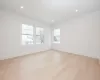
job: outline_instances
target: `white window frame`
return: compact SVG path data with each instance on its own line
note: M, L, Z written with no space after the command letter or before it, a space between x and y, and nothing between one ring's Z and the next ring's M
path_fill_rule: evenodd
M22 23L21 29L22 27L21 34L21 39L22 45L34 45L34 40L35 42L34 35L34 31L35 27L34 29L33 25L23 24ZM30 34L25 34L22 32L23 28L23 25L32 26L33 27L33 36L32 34L33 38L32 36L33 40L33 43L31 44L23 44L23 41L22 36L24 35L28 35Z
M60 40L62 40L60 38L59 40L57 43L54 39L55 35L55 30L57 29L61 30L59 29L61 28L54 28L53 31L53 43L60 44ZM60 37L60 36L59 34L59 39ZM61 32L62 31L60 31L60 32Z
M44 44L45 39L44 41L45 38L44 37L44 28L42 27L35 27L35 40L35 44ZM37 35L36 32L37 34L37 30L36 29L39 28L43 29L43 37L42 35L43 39L43 43L39 42L41 43L37 43L37 36L40 36L41 38L41 35Z

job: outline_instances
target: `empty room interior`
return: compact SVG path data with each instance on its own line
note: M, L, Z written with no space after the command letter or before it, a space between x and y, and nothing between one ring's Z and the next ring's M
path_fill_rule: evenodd
M100 0L0 0L0 80L100 80Z

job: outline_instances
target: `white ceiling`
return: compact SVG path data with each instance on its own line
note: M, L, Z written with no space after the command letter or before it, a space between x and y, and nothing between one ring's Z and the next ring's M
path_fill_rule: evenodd
M3 9L5 9L15 12L19 14L22 14L32 18L40 21L45 23L46 24L50 24L50 25L55 23L59 23L63 21L67 20L76 16L86 13L96 11L100 9L100 0L2 0L1 4L0 4ZM22 9L20 9L21 6L25 7ZM75 11L78 10L78 12ZM53 20L55 21L52 21Z

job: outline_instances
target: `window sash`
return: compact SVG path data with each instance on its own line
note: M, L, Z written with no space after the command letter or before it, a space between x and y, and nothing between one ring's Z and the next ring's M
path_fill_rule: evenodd
M33 35L34 31L34 27L32 26L27 25L23 24L22 25L22 44L25 45L30 44L34 44L34 33Z
M56 43L60 43L60 29L54 29L53 38L53 42Z
M36 44L43 44L44 42L44 29L40 27L36 27Z

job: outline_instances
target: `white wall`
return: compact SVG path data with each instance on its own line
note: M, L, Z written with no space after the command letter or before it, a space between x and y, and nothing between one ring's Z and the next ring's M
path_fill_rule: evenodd
M51 35L50 31L50 27L47 25L45 25L39 22L35 21L32 20L24 17L22 17L16 14L14 14L10 12L4 11L0 11L0 59L3 59L10 58L23 55L36 52L43 51L50 49L51 46L50 43L51 45L50 40L50 35ZM45 36L44 34L45 38L45 43L41 45L34 45L36 44L32 45L28 45L24 46L21 44L21 26L22 24L26 24L38 26L43 27L45 31Z
M65 23L60 24L62 25L56 25L52 27L56 28L60 28L61 30L61 43L59 44L52 44L52 48L57 50L66 51L64 52L69 52L77 54L91 57L96 58L100 58L100 11L96 11L98 12L95 12L87 14L84 15L70 20L65 22Z

